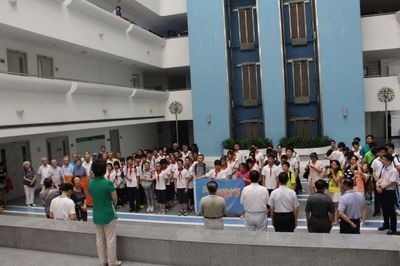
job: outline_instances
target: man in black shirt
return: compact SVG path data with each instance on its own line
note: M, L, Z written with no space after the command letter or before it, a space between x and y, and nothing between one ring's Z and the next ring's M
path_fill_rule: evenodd
M332 227L332 223L334 220L335 212L331 198L326 194L324 192L327 185L326 181L321 179L315 182L316 191L317 190L315 194L310 195L307 201L306 208L305 207L307 222L307 228L310 233L330 233Z

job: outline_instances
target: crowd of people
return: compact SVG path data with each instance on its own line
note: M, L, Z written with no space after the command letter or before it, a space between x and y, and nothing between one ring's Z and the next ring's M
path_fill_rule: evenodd
M267 230L267 216L271 217L276 231L292 231L296 228L299 205L296 194L302 193L303 189L300 179L300 157L292 147L268 147L265 154L255 146L251 147L249 154L243 154L238 143L225 155L214 161L213 167L208 167L204 161L204 156L195 144L191 147L174 143L170 148L139 150L134 154L124 157L119 153L108 152L103 145L99 153L65 156L60 166L54 158L48 165L48 158L42 158L40 166L36 172L29 161L23 163L24 173L23 180L27 207L35 206L34 198L37 181L42 185L40 196L47 218L87 220L87 209L93 206L93 201L88 189L92 174L92 162L98 159L103 159L107 162L104 178L112 183L117 195L116 209L128 204L130 212L137 212L145 208L148 213L155 212L162 215L178 204L178 214L185 216L194 209L194 180L200 178L223 179L242 179L246 186L240 198L246 212L242 215L248 230ZM364 146L357 137L349 148L342 142L331 141L331 147L324 158L330 161L329 165L325 166L316 153L311 153L302 176L308 180L309 197L306 208L306 215L310 232L323 230L328 233L334 224L339 224L342 232L359 232L360 228L367 218L367 206L374 202L374 216L383 213L384 223L378 230L388 230L388 234L395 234L397 230L396 212L399 213L399 197L398 192L400 163L399 156L394 153L394 145L390 143L378 147L375 143L372 135L368 135ZM202 201L199 211L211 225L213 229L223 227L222 217L226 215L225 209L207 211L208 205L221 200L215 199ZM6 176L6 168L0 164L0 193ZM210 196L219 184L210 183ZM4 206L6 201L2 199L5 193L1 193L0 202ZM286 224L285 228L275 228L278 224L282 226ZM54 201L57 197L63 199Z

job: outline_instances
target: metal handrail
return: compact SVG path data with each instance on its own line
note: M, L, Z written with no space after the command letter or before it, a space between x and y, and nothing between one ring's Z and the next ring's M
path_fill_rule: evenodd
M23 73L9 72L0 70L0 74L6 74L18 76L31 77L43 79L56 80L67 81L76 82L87 83L105 85L113 86L117 86L129 88L132 88L125 85L113 83L101 82L96 82L84 80L77 79L73 79L62 77L42 77L28 73ZM186 90L190 90L190 88L174 89L161 90L157 90L153 88L143 87L131 87L134 89L139 89L155 91L169 91Z

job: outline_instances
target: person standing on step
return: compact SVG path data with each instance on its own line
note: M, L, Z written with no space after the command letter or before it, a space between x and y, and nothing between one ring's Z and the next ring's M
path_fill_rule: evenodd
M224 225L223 218L227 213L225 200L223 197L216 195L218 188L218 184L214 181L209 181L207 184L207 188L209 195L201 199L200 203L199 214L204 217L204 225L206 229L215 230L224 230Z
M122 262L117 260L117 241L116 232L117 218L114 206L116 205L118 200L115 188L112 182L104 178L104 174L106 173L106 160L98 159L92 163L92 171L94 176L89 183L89 192L93 199L93 221L96 226L96 244L100 265L116 266L122 264Z

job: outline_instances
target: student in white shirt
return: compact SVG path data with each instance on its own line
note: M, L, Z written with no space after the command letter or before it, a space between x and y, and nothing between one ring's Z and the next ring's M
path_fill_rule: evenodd
M267 164L263 167L262 172L262 184L268 189L269 195L277 186L277 177L279 173L278 172L278 166L275 165L275 158L273 154L268 154L267 157Z
M188 189L189 175L188 170L186 170L183 166L183 160L178 158L177 163L177 169L174 173L173 178L174 178L175 192L178 196L178 200L181 205L181 210L178 215L182 215L186 216L187 214L188 200Z
M165 214L166 210L167 195L166 194L166 183L169 178L169 174L167 169L166 168L166 164L164 164L165 168L163 170L161 164L162 163L156 163L155 167L156 171L153 173L153 177L156 181L156 190L157 202L158 202L160 206L160 210L159 214ZM161 162L165 161L165 159L162 159Z
M219 160L215 160L214 163L214 169L210 170L208 173L201 177L206 178L224 179L226 179L230 178L230 177L227 170L225 168L225 170L221 168L221 161Z
M138 183L137 176L140 176L140 173L138 173L138 169L140 169L140 166L139 168L134 165L133 158L132 156L128 156L127 159L127 164L124 173L126 184L127 197L129 202L129 212L133 212L138 210L137 193L137 189Z
M259 172L254 170L250 172L250 176L251 184L245 187L242 192L241 199L241 203L243 204L245 211L245 227L247 231L267 231L267 207L269 196L268 190L264 187L258 184L260 177Z
M55 198L51 201L49 217L55 220L76 220L75 203L69 198L72 193L73 188L72 184L68 183L65 183L60 185L60 189L61 195Z

